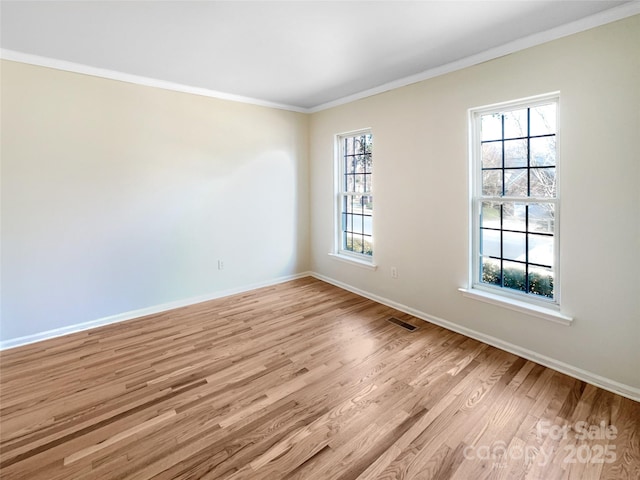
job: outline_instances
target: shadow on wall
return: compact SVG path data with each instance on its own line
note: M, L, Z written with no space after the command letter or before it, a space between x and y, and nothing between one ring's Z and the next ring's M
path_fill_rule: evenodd
M81 200L52 203L49 219L23 234L23 238L38 236L26 242L19 257L32 259L12 266L11 292L4 300L1 339L6 340L178 300L186 299L295 273L298 266L298 241L300 190L296 160L286 151L276 150L260 154L221 175L203 159L183 162L184 168L168 165L137 172L137 177L126 182L139 187L106 193L107 186L99 186L92 201L102 206L92 216ZM224 270L218 269L218 260L224 260Z

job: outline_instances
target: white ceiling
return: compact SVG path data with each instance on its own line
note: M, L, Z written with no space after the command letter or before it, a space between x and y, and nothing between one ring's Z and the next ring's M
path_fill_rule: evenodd
M574 21L574 32L586 18L605 18L601 23L639 12L637 1L457 1L284 1L85 1L77 2L55 1L1 1L1 43L4 58L13 58L18 52L182 85L256 99L301 110L317 109L345 98L382 89L400 81L409 82L424 72L436 72L443 67L476 63L508 52L499 46L529 46L573 31L560 28Z

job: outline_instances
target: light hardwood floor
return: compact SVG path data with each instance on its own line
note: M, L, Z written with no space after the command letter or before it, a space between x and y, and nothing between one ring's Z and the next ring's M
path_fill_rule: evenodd
M304 279L5 351L1 355L1 434L0 475L2 479L284 479L634 479L640 478L640 404L597 388L544 367L311 278ZM390 315L420 327L412 333L386 320ZM599 438L580 440L587 426Z

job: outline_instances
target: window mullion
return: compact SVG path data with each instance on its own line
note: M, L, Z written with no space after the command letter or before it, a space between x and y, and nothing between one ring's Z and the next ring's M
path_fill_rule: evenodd
M336 235L340 239L337 246L338 253L360 258L365 257L369 263L372 257L372 236L370 231L373 214L373 193L370 187L373 180L373 172L371 160L371 154L372 138L370 130L362 130L357 132L338 136L336 161L339 162L338 170L340 177L336 184L339 204L338 209L339 218Z
M558 241L557 157L556 142L543 139L557 137L557 95L519 101L492 107L471 110L471 163L472 170L471 187L472 201L471 244L472 288L483 286L498 291L503 289L505 295L524 295L533 302L553 300L557 303Z

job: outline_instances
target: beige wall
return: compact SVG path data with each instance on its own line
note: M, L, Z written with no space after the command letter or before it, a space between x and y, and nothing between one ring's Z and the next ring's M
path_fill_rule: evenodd
M12 339L135 310L266 281L308 270L308 117L302 114L163 90L18 63L2 61L2 340ZM224 260L224 270L218 270L217 260Z
M640 54L640 15L390 92L313 114L310 126L311 195L312 215L311 234L312 270L324 276L513 345L633 387L640 387L640 213ZM468 109L560 90L560 148L562 311L576 318L573 325L568 327L462 297L457 289L468 284ZM380 268L374 272L329 258L333 237L333 134L371 126L374 133L375 259ZM399 279L391 279L390 267L398 268Z
M640 101L640 15L466 69L335 108L308 115L173 92L5 61L2 65L2 319L0 339L13 339L135 310L311 270L323 276L472 331L605 379L640 389L640 294L637 277L640 270ZM570 328L463 297L457 289L467 284L468 270L467 109L559 90L561 94L561 245L563 311L576 319ZM375 138L376 272L345 264L330 258L333 235L333 140L336 133L372 126ZM390 267L398 267L399 279L391 280ZM226 263L223 272L216 269L219 258Z

